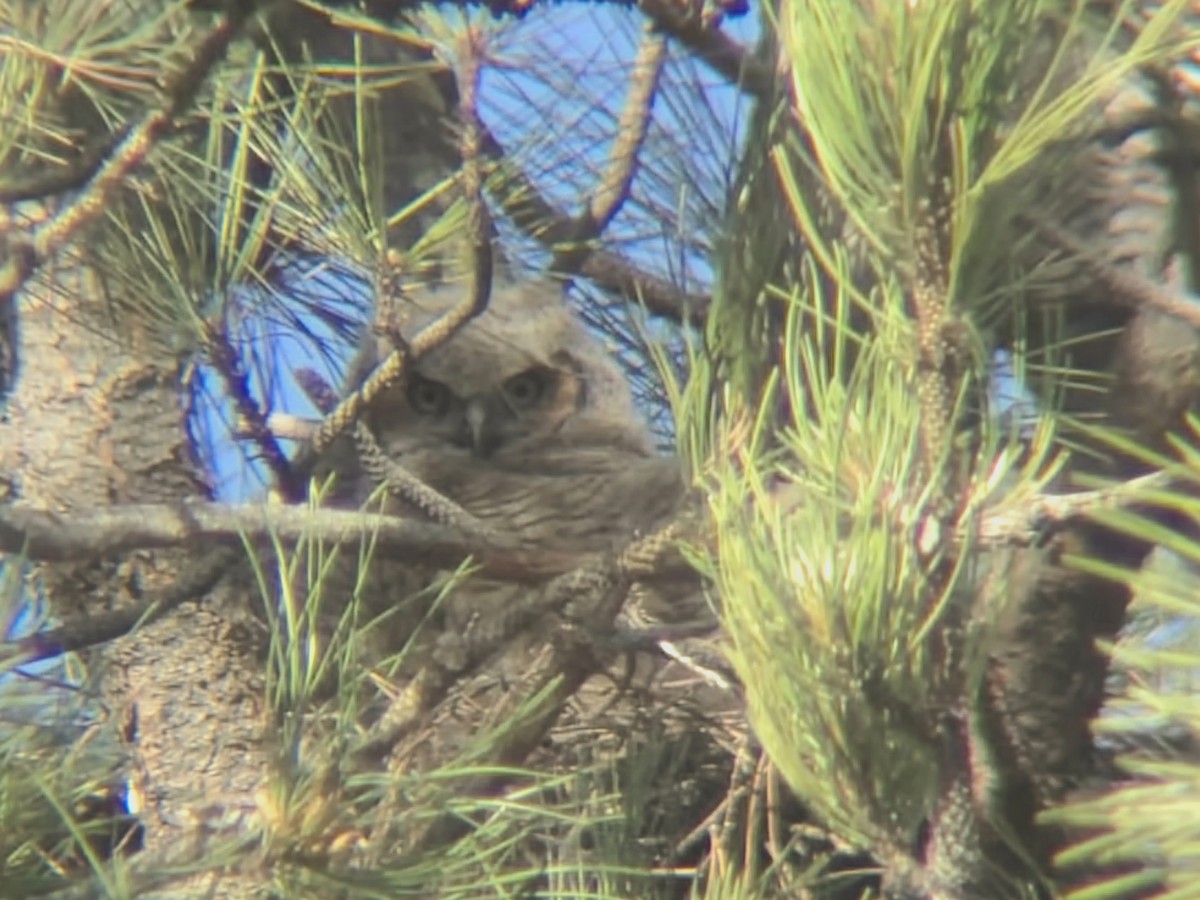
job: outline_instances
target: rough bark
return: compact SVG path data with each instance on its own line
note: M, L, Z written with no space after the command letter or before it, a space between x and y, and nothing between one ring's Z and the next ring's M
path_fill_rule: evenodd
M14 345L17 366L6 420L0 427L2 465L18 502L61 513L108 504L175 501L208 493L188 443L181 362L148 336L116 331L103 315L104 290L94 271L61 259L17 297ZM216 804L231 809L250 808L265 765L261 737L262 668L251 659L257 635L240 624L247 608L246 597L226 590L219 602L194 606L89 655L89 670L111 727L118 728L129 755L129 788L142 802L147 852L177 851L199 827L201 806ZM170 583L191 558L187 550L138 551L93 562L40 565L31 576L56 616L71 620L137 601L141 595Z

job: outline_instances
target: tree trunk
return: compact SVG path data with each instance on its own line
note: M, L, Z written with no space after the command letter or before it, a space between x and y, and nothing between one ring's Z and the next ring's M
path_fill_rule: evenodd
M142 335L120 334L104 316L104 289L94 271L65 259L46 268L17 299L15 345L16 371L7 420L0 428L5 471L13 474L17 502L59 513L118 504L175 502L208 494L189 445L181 361ZM246 625L246 593L225 589L204 605L189 604L173 615L89 654L89 670L110 727L116 727L128 751L130 799L144 820L146 850L156 859L176 858L209 827L202 810L211 806L241 812L253 809L253 791L261 784L265 763L262 739L262 665L253 658L261 634ZM130 604L171 584L203 548L191 550L141 551L127 556L37 567L33 577L56 617L71 621Z

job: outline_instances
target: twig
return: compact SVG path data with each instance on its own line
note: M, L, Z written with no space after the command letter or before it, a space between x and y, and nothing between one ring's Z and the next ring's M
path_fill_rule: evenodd
M715 807L686 835L676 843L667 860L667 864L674 864L686 855L705 837L730 831L728 823L736 808L747 795L749 786L749 777L756 769L756 756L752 754L753 738L748 734L741 739L735 752L727 791Z
M643 303L649 312L679 322L688 321L703 322L712 302L708 295L686 293L666 279L646 271L620 255L594 246L583 246L573 258L556 260L562 272L586 277L602 288L620 294L635 303ZM535 183L508 159L505 149L490 131L485 129L483 133L483 153L494 163L493 180L501 208L523 232L557 254L562 246L574 244L575 221L544 196Z
M483 139L478 107L478 94L480 82L480 67L475 28L468 27L464 32L461 43L461 69L458 74L459 99L459 114L462 126L460 149L462 163L461 178L467 206L467 228L472 257L472 296L469 304L462 308L462 320L455 328L485 309L490 299L493 278L492 223L483 191L483 176L480 164Z
M40 172L21 171L11 182L0 187L0 205L16 204L26 201L43 199L83 187L92 179L105 160L111 156L115 149L128 134L128 125L115 133L106 135L83 148L79 156L68 165L49 167ZM0 37L0 48L4 47L5 39Z
M229 11L215 27L199 41L189 64L167 78L162 90L163 104L150 112L118 142L106 162L101 165L77 199L27 236L8 240L8 259L0 268L0 304L8 302L23 286L36 270L85 228L104 214L110 197L127 186L130 173L139 166L173 126L176 119L193 100L201 85L225 54L229 46L256 9L257 3L247 1L231 4Z
M1146 501L1146 493L1152 490L1167 489L1174 480L1170 472L1158 471L1099 489L1058 495L1050 494L1031 495L1016 508L1002 512L984 512L972 536L974 542L986 545L1028 546L1034 544L1050 529L1078 518Z
M482 139L476 104L479 78L479 68L473 33L469 29L464 39L463 66L459 87L460 93L462 182L468 208L468 237L472 253L472 290L463 300L420 331L406 347L397 345L356 390L343 399L335 409L327 415L315 433L311 446L312 452L318 454L326 450L335 439L361 417L363 411L381 392L405 384L410 366L431 350L447 341L457 330L486 309L492 289L493 264L490 219L483 194L479 158Z
M630 78L629 92L618 122L607 165L585 209L576 220L576 242L584 243L600 237L629 197L631 185L637 170L640 156L648 132L653 107L666 57L667 43L663 35L648 29L639 47Z
M305 442L310 441L320 424L320 420L284 413L275 412L268 415L265 421L265 427L269 429L277 439ZM235 437L243 438L250 436L250 426L239 420L235 425L233 433Z
M275 434L268 426L267 416L251 396L248 377L229 339L227 328L223 323L219 326L206 326L205 331L205 344L210 362L223 381L227 395L233 401L238 413L241 430L258 447L286 501L292 503L300 502L304 496L304 487L295 476L291 463L279 444Z

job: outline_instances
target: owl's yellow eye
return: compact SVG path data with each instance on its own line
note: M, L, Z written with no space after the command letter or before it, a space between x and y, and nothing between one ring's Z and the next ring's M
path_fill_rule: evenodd
M531 369L510 379L504 384L503 391L506 398L515 409L529 409L540 401L548 385L548 374L540 369Z
M446 411L451 401L451 393L446 386L438 382L411 375L407 395L410 406L418 413L424 415L440 415Z

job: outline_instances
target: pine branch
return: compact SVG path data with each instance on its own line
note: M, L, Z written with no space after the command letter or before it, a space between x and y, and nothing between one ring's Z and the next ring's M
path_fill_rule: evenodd
M370 540L393 559L409 558L424 566L452 569L473 557L482 576L501 581L532 583L576 572L589 565L590 554L517 550L500 542L490 544L455 527L382 515L285 505L239 506L187 502L176 505L135 505L105 508L65 516L13 506L0 507L0 551L48 562L75 561L149 548L216 546L185 571L176 585L145 604L0 646L0 659L25 663L108 641L129 632L140 622L157 618L189 599L203 595L215 583L210 574L222 575L239 561L243 542L269 547L276 540L288 544L315 539L337 546ZM640 579L677 578L692 571L681 558L668 561L662 553L651 562L641 562ZM639 564L633 548L620 558L631 573Z
M201 86L219 63L246 23L256 13L257 3L247 0L234 5L219 23L199 41L189 63L166 79L162 87L162 104L128 129L90 179L78 198L28 235L16 237L0 233L0 245L7 251L8 259L0 268L0 305L9 302L39 268L104 214L111 196L126 188L130 174L141 164L175 125L177 119L193 101Z
M409 553L423 564L453 567L472 554L497 555L495 577L538 577L563 571L562 563L579 560L568 554L512 554L509 546L482 546L477 540L467 539L457 529L421 521L355 511L312 508L298 505L269 504L240 506L186 501L176 504L136 504L72 512L69 516L11 505L0 507L0 551L37 561L64 562L93 559L134 550L204 545L240 545L244 539L264 543L274 538L289 544L304 540L320 540L338 546L371 539L403 556Z
M504 148L488 128L483 132L483 152L493 163L501 208L521 230L555 253L560 272L582 276L595 282L600 288L620 295L635 303L644 303L649 312L679 322L692 321L702 324L708 313L712 298L706 295L687 293L666 279L645 270L619 254L596 246L584 246L568 259L560 257L561 246L574 244L576 220L564 213L544 195L534 182L510 161Z
M272 474L274 483L280 488L286 501L290 503L300 502L304 499L305 487L269 425L268 417L251 396L249 379L240 360L231 343L226 325L223 321L219 326L206 326L204 344L209 359L224 384L226 394L236 406L241 433L256 445Z
M658 28L671 35L729 83L737 86L757 97L767 96L775 87L777 80L771 68L753 57L747 49L719 29L714 21L707 21L697 13L694 6L685 0L638 0L637 5Z
M666 58L667 45L663 36L648 30L643 38L631 71L629 90L625 105L620 115L607 166L598 181L596 187L576 221L576 242L583 243L596 239L602 235L629 197L632 183L649 129L653 107ZM556 259L556 267L561 265Z
M449 340L459 329L486 309L491 295L494 263L491 239L492 224L483 193L483 180L479 160L484 139L477 106L480 72L473 32L468 28L462 42L463 69L459 74L459 114L462 121L460 151L462 161L461 180L467 205L467 237L472 256L472 280L470 292L457 304L424 328L406 346L394 329L388 329L395 347L359 386L327 414L313 436L309 452L318 455L328 449L334 440L361 418L363 411L384 391L399 388L406 383L410 367L427 353Z
M1168 314L1194 326L1200 327L1200 300L1185 293L1176 291L1140 275L1135 271L1115 265L1103 259L1082 241L1060 226L1028 217L1022 217L1018 220L1024 226L1032 229L1085 265L1112 294L1111 300L1133 309L1152 309Z

